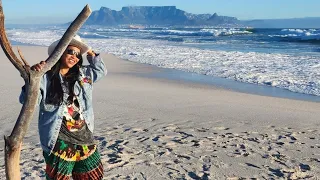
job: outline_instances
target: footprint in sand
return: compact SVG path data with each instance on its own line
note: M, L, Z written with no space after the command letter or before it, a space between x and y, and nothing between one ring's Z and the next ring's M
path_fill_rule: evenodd
M191 158L190 156L186 155L177 155L176 157L180 158L181 159L182 158L188 160L192 159Z
M163 135L157 135L156 137L152 138L153 143L154 142L158 142L161 137L163 137Z
M229 130L230 128L225 127L221 126L223 127L215 127L212 129L217 130Z
M162 128L164 131L174 131L178 129L179 129L179 127L173 124L169 124L169 125Z
M204 127L200 128L196 128L196 131L201 132L206 132L210 129L206 128L202 128Z
M208 156L205 156L201 157L200 161L202 162L202 166L203 174L202 179L208 179L209 176L210 178L210 169L212 165L211 158Z
M140 142L148 141L147 140L151 138L148 137L140 137L136 139Z
M101 137L95 136L94 139L98 141L99 141L100 145L101 150L102 149L106 147L107 145L107 141L105 137Z
M199 141L197 140L192 140L190 141L194 144L191 146L197 147L201 146L200 145Z
M249 163L245 163L248 167L252 167L257 169L261 169L261 168L253 164Z

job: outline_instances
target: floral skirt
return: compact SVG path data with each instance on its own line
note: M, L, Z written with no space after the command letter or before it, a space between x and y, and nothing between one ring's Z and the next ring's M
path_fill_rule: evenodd
M101 162L100 155L97 150L97 145L77 145L58 139L54 148L51 154L44 152L43 153L45 159L46 165L46 171L45 169L47 179L56 179L67 180L71 178L71 177L76 180L78 179L82 179L99 180L103 178L103 166Z

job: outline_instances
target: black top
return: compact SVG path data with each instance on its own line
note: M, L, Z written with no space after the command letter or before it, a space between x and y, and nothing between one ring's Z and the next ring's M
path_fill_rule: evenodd
M92 132L88 129L87 125L82 115L82 110L78 101L77 96L70 93L69 92L68 83L65 81L66 82L62 84L63 91L68 94L67 102L64 103L63 118L62 124L60 130L58 138L67 142L69 142L73 144L82 145L87 145L94 144L93 136Z

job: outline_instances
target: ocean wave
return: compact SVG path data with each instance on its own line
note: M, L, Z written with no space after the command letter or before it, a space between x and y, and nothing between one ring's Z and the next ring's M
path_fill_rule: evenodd
M104 28L100 27L93 30L100 32L128 32L147 33L159 35L165 35L186 36L223 36L240 35L249 34L253 33L245 29L228 28L220 29L196 29L198 28L192 29L184 29L186 30L179 29L159 28L153 28L139 29L119 28Z
M77 33L83 38L100 38L105 39L106 38L107 39L111 37L97 33L85 32L79 32L81 33Z
M182 37L166 36L147 36L141 39L157 40L162 40L176 42L183 42L186 40Z
M27 44L36 45L40 45L49 46L52 42L61 38L64 33L64 31L62 30L37 30L33 31L21 29L13 29L6 31L6 32L10 40Z
M209 32L213 34L211 35L218 36L223 36L240 35L251 34L253 33L245 29L237 29L231 28L233 29L201 29L202 32Z
M236 35L251 34L251 32L243 30L237 29L201 29L198 31L193 31L175 30L169 30L153 31L152 33L156 34L167 35L186 36L227 36Z
M268 36L270 37L277 38L281 41L292 42L296 42L320 44L320 30L314 29L283 29L278 33L280 34L270 35Z

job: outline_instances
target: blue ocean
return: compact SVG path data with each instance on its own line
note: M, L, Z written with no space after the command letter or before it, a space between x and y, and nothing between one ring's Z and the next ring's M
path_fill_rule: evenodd
M266 87L274 87L289 92L294 92L299 94L310 95L310 97L319 98L320 94L320 29L264 29L242 28L181 27L177 28L173 27L139 27L135 28L129 27L115 27L85 26L79 31L79 35L93 48L99 51L113 54L121 58L131 61L153 65L167 69L175 69L186 73L229 80L233 82ZM55 40L60 39L67 27L59 26L21 27L15 26L7 28L7 33L9 38L13 44L22 44L47 46Z

